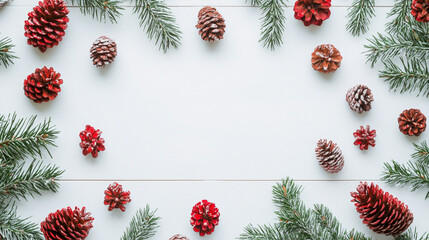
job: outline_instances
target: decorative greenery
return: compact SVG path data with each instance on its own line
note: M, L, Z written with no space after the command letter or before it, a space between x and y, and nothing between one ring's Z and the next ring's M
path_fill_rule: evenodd
M9 204L3 201L0 204L0 239L15 240L43 240L41 233L37 224L27 221L27 219L22 219L16 215L16 207L13 205L9 206Z
M359 36L366 33L369 29L370 19L375 16L375 4L374 0L354 0L352 4L348 9L348 15L347 13L348 22L346 26L347 30L354 36Z
M148 239L154 236L156 232L156 230L159 226L159 222L160 218L155 216L156 210L151 211L149 205L145 205L147 206L143 209L139 209L134 217L133 217L129 226L126 230L120 240L143 240Z
M105 22L107 18L113 23L117 23L117 18L122 15L120 11L124 9L118 5L122 1L112 0L70 0L72 4L79 7L81 11L84 15L90 15L94 18L100 21L104 21Z
M411 192L421 188L425 188L428 189L428 193L426 195L426 199L429 198L429 148L425 140L419 145L413 144L415 148L415 152L411 156L414 161L409 161L405 164L401 164L393 160L391 163L385 163L385 167L382 175L382 179L388 183L401 186L411 186Z
M13 60L18 58L19 57L15 56L13 51L11 51L12 48L16 46L12 44L12 40L8 37L6 37L1 39L0 40L0 62L7 68L9 65L14 63Z

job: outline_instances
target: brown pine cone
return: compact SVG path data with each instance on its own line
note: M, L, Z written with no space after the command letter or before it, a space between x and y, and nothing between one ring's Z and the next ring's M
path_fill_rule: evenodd
M356 86L348 90L347 94L346 95L346 100L348 103L350 107L350 109L356 112L361 113L364 111L369 111L371 108L371 102L375 100L374 99L370 89L367 86L363 85L356 85Z
M429 0L413 0L411 7L411 13L415 18L417 21L422 22L429 22Z
M325 44L317 46L312 54L312 58L311 60L313 69L317 71L325 73L334 72L340 67L342 59L342 57L338 49L333 46L334 45L328 44Z
M335 142L334 144L332 140L328 142L325 138L324 140L320 139L317 144L317 147L315 151L316 153L316 158L318 159L320 166L322 166L327 172L332 173L336 173L342 170L342 169L344 165L344 158L340 149Z
M404 110L400 115L398 119L399 127L400 130L403 134L413 136L419 136L426 128L426 118L424 114L418 109L410 109L408 110Z
M224 18L222 16L215 8L208 6L203 8L199 11L198 18L199 19L196 28L199 29L199 33L203 40L211 42L217 40L223 39L223 34L224 36L226 26Z
M117 46L114 40L104 36L102 36L97 39L96 39L91 48L90 51L91 54L90 57L93 61L94 66L95 65L99 68L103 68L108 64L112 63L117 55Z
M177 234L173 236L168 240L188 240L190 239L185 236L180 234Z
M45 65L45 67L41 69L37 68L35 72L29 75L24 81L24 92L26 96L32 100L37 103L47 102L56 98L58 94L61 90L60 86L63 82L61 78L61 74L54 71L52 67L48 69Z

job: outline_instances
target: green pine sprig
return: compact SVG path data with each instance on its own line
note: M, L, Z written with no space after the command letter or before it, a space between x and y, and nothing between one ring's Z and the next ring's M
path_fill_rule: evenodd
M286 7L285 1L281 0L260 0L259 5L262 11L262 15L261 20L262 21L261 28L261 37L259 41L263 43L264 47L274 50L277 47L283 45L283 37L285 26L286 19L284 7ZM258 3L258 1L252 1L251 4Z
M424 233L423 235L419 237L417 232L416 229L409 229L411 230L407 230L406 232L399 236L394 239L397 240L429 240L429 235L428 233Z
M388 13L387 17L391 19L392 20L387 23L386 28L387 32L390 33L394 34L395 33L399 33L408 27L412 22L413 17L410 13L410 7L412 4L412 0L395 0L395 3L393 7L389 13Z
M34 223L28 221L28 219L23 219L17 216L16 211L16 206L10 204L4 201L0 201L0 239L11 240L41 240L45 239L42 236L38 225Z
M348 22L346 26L347 30L354 36L359 36L366 33L369 29L370 19L375 16L375 0L354 0L352 4L348 9L348 15L347 13Z
M246 0L246 3L250 3L250 5L259 7L261 5L262 1L263 0Z
M73 6L78 6L81 12L85 15L90 15L97 20L106 22L107 18L113 23L117 23L117 19L123 14L119 11L125 10L119 5L122 1L112 0L70 0Z
M145 205L147 206L143 210L140 208L132 219L129 226L124 233L121 238L121 240L143 240L148 239L154 236L156 232L156 230L159 226L159 222L160 218L155 215L157 210L151 211L149 205Z
M7 68L9 65L14 63L13 60L18 58L13 51L10 50L14 47L16 46L12 44L12 40L8 37L6 37L1 39L0 40L0 60L1 64Z

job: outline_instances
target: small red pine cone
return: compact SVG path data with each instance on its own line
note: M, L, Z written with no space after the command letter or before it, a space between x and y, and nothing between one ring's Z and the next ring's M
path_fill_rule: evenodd
M65 34L65 30L67 27L67 22L70 20L67 16L69 12L63 0L44 0L40 1L38 6L34 7L32 12L28 13L28 20L25 21L25 35L28 39L27 42L28 44L38 48L41 52L45 52L47 48L51 48L58 45L58 44L62 39Z
M354 145L360 145L360 150L368 150L368 147L369 145L373 147L375 146L375 144L376 130L370 130L370 126L368 124L365 129L363 126L362 126L353 133L353 135L356 139L354 143Z
M357 192L351 192L352 199L351 202L355 202L356 209L364 223L372 230L377 233L388 235L398 236L406 230L410 226L413 221L413 215L405 204L395 198L387 192L386 193L376 185L372 183L370 184L361 182L357 188Z
M41 232L43 233L46 240L83 240L88 236L89 232L92 227L92 223L94 219L89 212L85 212L85 206L81 210L75 206L75 210L73 210L69 207L58 210L54 213L50 213L46 219L41 224Z
M105 205L109 205L108 210L108 211L112 211L114 208L118 208L123 212L126 210L125 205L129 202L131 202L130 195L130 191L123 191L122 187L123 186L115 182L114 183L108 186L107 190L104 191L105 195L104 202Z
M98 153L105 150L105 145L104 147L105 140L101 137L101 133L102 133L99 129L95 130L92 126L88 125L86 125L86 127L84 131L80 132L80 137L81 141L80 146L83 150L82 152L85 156L91 153L92 157L96 158L97 156L98 158Z
M54 71L52 67L48 69L46 66L41 69L37 68L34 73L27 76L27 79L24 80L24 92L27 97L37 103L47 102L56 98L58 94L61 90L60 86L63 82L61 78L61 74Z
M180 234L177 234L173 236L168 240L188 240L190 239L185 236Z
M219 218L220 214L218 209L214 203L208 202L207 200L203 200L195 205L192 210L190 222L195 232L199 232L200 236L209 235L215 230L215 226L219 225Z
M331 4L331 0L297 0L294 5L295 19L302 20L305 26L308 26L312 24L320 26L323 22L325 20L329 18L331 14L330 10Z
M336 48L331 44L324 44L316 47L312 55L311 61L313 69L320 72L325 73L335 72L341 65L342 57L338 49Z
M411 7L411 13L415 18L417 21L422 22L429 22L429 0L413 0Z
M402 133L406 135L414 136L418 136L423 132L425 131L426 127L426 118L424 114L418 109L410 109L408 110L404 110L400 115L398 119L399 128Z
M317 146L315 150L317 160L318 160L320 166L326 171L330 173L337 173L341 171L343 169L344 165L344 157L341 150L337 145L337 144L332 141L329 141L325 139L324 140L320 139L317 143Z

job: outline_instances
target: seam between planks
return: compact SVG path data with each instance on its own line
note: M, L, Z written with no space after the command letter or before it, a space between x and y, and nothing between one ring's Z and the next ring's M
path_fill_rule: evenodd
M278 182L283 180L281 179L59 179L58 182L110 182L114 181L127 182ZM331 180L327 179L323 180L307 179L292 179L296 182L356 182L360 181L375 182L383 182L379 179L355 179L335 180Z

